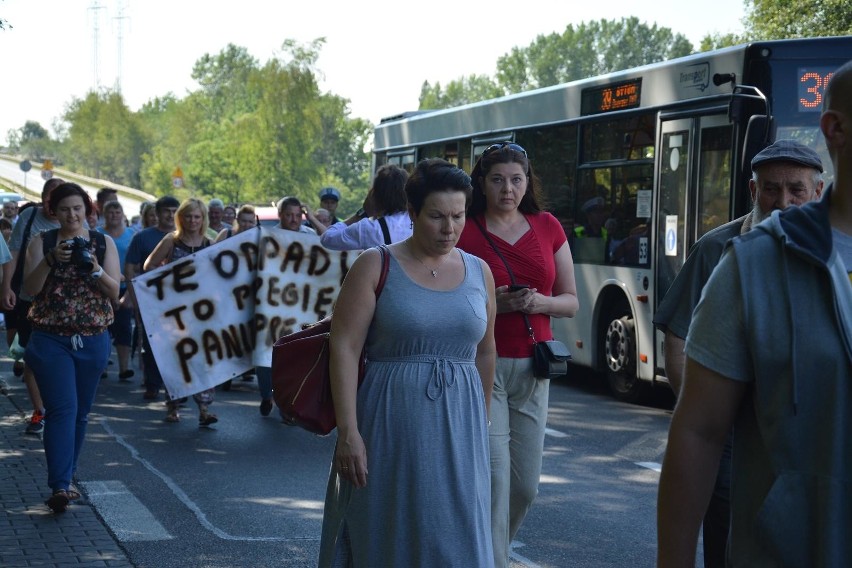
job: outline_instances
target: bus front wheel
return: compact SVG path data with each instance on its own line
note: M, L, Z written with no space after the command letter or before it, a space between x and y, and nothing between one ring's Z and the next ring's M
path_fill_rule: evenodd
M607 368L607 377L609 389L616 399L627 402L636 402L641 399L644 389L644 385L636 375L635 350L635 338L634 321L628 314L612 320L607 328L605 340L605 353Z

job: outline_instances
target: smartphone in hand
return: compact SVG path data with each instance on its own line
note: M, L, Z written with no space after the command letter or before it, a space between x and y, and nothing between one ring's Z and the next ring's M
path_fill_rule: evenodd
M516 292L521 290L528 289L530 286L527 284L515 284L509 286L509 292Z

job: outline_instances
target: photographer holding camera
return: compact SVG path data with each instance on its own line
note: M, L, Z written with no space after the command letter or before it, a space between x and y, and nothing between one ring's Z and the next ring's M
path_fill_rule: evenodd
M108 236L86 228L86 218L92 211L92 200L78 184L64 183L54 189L49 196L48 207L61 226L35 236L27 247L22 291L34 299L27 315L33 329L24 356L27 366L32 369L46 408L43 440L48 470L48 483L53 493L46 503L55 513L64 512L70 500L78 498L80 494L70 486L86 431L88 413L92 406L101 373L106 367L111 348L108 327L114 320L112 303L118 300L120 273L118 254L113 240Z

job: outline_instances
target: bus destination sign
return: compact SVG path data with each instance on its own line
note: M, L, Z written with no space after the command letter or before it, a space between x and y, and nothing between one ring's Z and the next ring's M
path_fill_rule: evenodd
M822 110L823 98L826 87L836 68L832 67L814 67L810 68L799 68L797 73L798 93L798 112L818 112Z
M581 97L581 115L591 115L636 108L640 107L641 85L641 77L632 80L603 87L596 87L583 90Z

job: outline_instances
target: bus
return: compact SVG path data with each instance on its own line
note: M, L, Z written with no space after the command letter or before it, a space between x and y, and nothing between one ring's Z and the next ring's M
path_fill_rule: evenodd
M547 208L562 224L573 254L580 309L575 318L553 318L553 335L571 348L574 363L605 373L610 390L618 400L638 401L652 385L665 384L663 336L652 324L655 311L696 240L711 229L748 212L752 207L748 187L751 157L776 139L793 138L815 149L822 156L829 179L830 163L818 125L824 89L834 70L852 58L852 36L759 42L726 48L444 110L411 112L381 120L374 132L373 167L394 163L410 170L421 158L442 157L469 172L482 151L494 142L511 141L525 148L541 181Z

